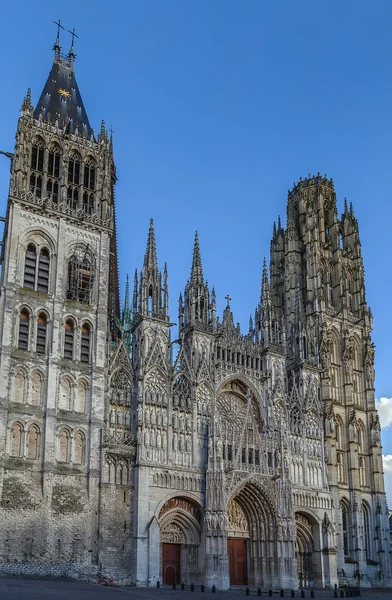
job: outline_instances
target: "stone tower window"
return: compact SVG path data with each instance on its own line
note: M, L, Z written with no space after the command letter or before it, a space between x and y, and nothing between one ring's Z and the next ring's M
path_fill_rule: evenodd
M77 385L76 393L75 406L74 408L76 412L84 413L86 411L87 397L87 388L88 390L87 384L83 381L79 381Z
M84 303L90 303L91 297L91 293L94 279L95 263L93 255L89 249L86 247L84 248L80 248L75 251L68 264L68 280L67 299L74 300Z
M29 312L25 307L20 311L19 318L19 323L18 346L19 349L28 350L29 346L29 332L30 316Z
M30 396L30 401L32 405L40 406L42 403L43 379L42 375L38 372L34 372L31 377Z
M90 359L90 326L86 323L82 326L81 343L81 351L80 358L81 362L89 363Z
M46 354L46 348L47 326L47 319L46 314L42 313L38 316L37 323L36 349L37 354Z
M59 197L59 188L60 166L60 153L58 148L56 147L49 150L48 159L48 169L47 190L47 194L52 201L57 204Z
M70 434L66 429L62 429L59 433L58 440L58 462L68 463L70 460Z
M74 322L70 319L65 322L64 346L64 358L73 359L74 341Z
M76 210L78 206L79 200L80 171L80 160L78 155L74 154L70 156L68 164L68 176L67 199L68 205L72 210Z
M32 145L31 159L30 166L32 170L42 173L43 172L44 154L44 150L42 142L38 140Z
M23 286L28 289L35 289L36 265L37 257L36 248L33 244L29 244L27 247L25 258L24 281Z
M83 465L85 462L85 437L82 432L79 431L75 433L74 440L74 464Z
M363 486L367 486L367 482L366 463L366 458L362 456L360 457L359 458L359 474L360 486L365 487Z
M23 370L18 370L14 376L13 389L13 393L12 398L14 402L21 403L25 403L26 399L26 391L27 387L26 385L27 381L26 376Z
M37 425L33 424L28 428L27 439L27 458L31 459L35 459L39 458L39 453L40 433L39 429Z
M92 160L87 160L84 166L84 182L83 184L85 189L94 191L95 189L95 166Z
M70 411L72 402L72 384L70 380L65 376L60 383L59 404L59 408L63 410Z
M24 430L22 424L18 422L14 422L11 428L10 435L10 455L16 457L23 457L23 444Z
M38 264L38 272L37 291L45 293L48 293L49 285L49 280L50 258L48 249L42 248L40 252Z
M26 252L25 260L23 286L28 289L36 290L44 293L48 293L49 287L50 256L47 248L42 248L39 254L38 261L38 273L37 270L37 251L34 244L28 244Z

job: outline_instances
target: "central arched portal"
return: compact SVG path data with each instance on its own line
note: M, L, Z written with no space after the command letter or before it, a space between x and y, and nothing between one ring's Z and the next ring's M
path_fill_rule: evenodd
M230 501L227 508L228 516L228 552L230 585L255 585L266 587L277 584L278 580L277 541L276 536L277 530L275 513L270 503L259 487L253 483L247 483Z
M198 582L200 575L199 555L201 536L201 511L199 506L188 498L176 497L167 501L162 508L159 515L159 521L161 545L161 581L166 584Z
M321 568L318 564L316 554L319 558L320 552L315 553L315 549L320 545L317 542L317 526L314 519L308 515L297 513L295 514L296 534L296 540L295 547L297 564L298 580L300 587L308 587L321 580ZM315 539L316 532L316 541Z

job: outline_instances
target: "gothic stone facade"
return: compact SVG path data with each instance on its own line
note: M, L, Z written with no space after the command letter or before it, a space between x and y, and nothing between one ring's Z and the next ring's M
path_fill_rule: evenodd
M172 343L168 304L168 273L158 269L153 225L151 221L143 269L136 274L132 300L128 284L122 318L119 311L114 196L115 173L112 143L103 123L96 137L89 124L74 75L74 51L63 57L57 39L52 70L35 110L28 91L18 122L3 243L0 312L0 574L61 575L90 579L102 574L120 583L155 586L157 581L213 584L222 589L238 584L291 587L359 582L363 585L384 585L390 576L388 513L384 491L379 421L374 402L374 347L371 340L372 316L365 299L364 275L357 221L350 205L339 219L333 182L320 175L299 181L288 195L287 226L274 226L269 270L264 263L261 297L246 335L235 325L229 302L221 320L217 317L215 292L205 283L197 234L190 277L179 300L178 343Z

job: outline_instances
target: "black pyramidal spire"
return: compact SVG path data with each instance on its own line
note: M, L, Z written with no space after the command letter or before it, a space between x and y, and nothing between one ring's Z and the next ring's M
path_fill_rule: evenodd
M74 69L74 61L75 57L74 46L74 39L75 35L73 32L73 37L71 49L68 55L64 55L60 53L59 31L58 33L54 47L55 56L51 70L38 102L34 111L34 118L38 119L41 113L42 118L52 123L58 120L60 127L69 127L70 132L74 132L77 126L80 135L84 132L86 136L90 136L92 131L76 80Z

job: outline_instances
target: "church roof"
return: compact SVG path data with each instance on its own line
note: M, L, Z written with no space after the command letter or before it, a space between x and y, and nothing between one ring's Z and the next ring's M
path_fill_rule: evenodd
M34 116L37 120L41 112L43 118L53 123L58 119L59 123L61 127L69 123L70 131L73 132L77 124L80 134L85 129L87 137L91 135L91 129L87 115L76 80L74 69L74 54L70 53L67 57L56 52L52 68L34 111Z

